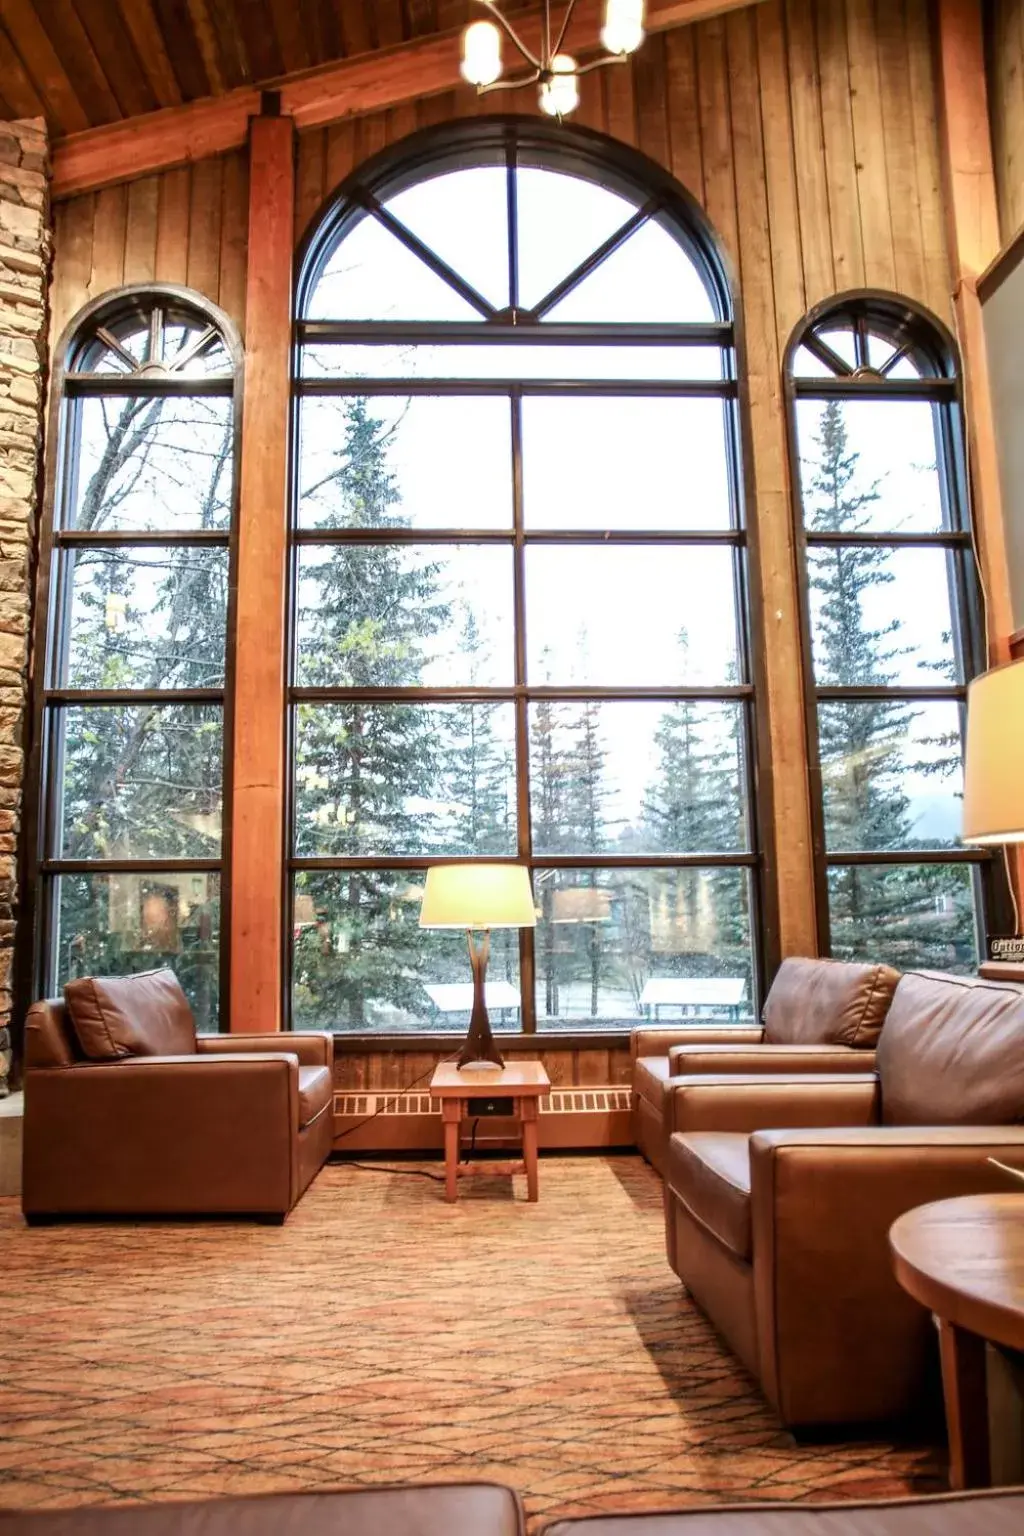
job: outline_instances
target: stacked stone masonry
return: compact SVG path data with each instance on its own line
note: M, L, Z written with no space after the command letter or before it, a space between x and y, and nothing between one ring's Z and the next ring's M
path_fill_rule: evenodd
M5 1093L9 1066L9 1027L12 1004L12 964L17 905L17 846L23 795L25 713L28 700L32 552L36 528L46 371L47 287L51 249L48 191L48 144L45 123L41 119L0 123L0 1097Z

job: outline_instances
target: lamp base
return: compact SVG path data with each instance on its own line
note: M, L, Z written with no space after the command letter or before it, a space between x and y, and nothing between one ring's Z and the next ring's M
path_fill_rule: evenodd
M484 937L478 949L474 944L472 930L466 930L473 977L474 997L469 1030L461 1051L457 1059L457 1067L461 1070L466 1067L483 1068L503 1068L504 1060L497 1048L490 1027L485 1000L484 983L489 950L489 931L485 931Z

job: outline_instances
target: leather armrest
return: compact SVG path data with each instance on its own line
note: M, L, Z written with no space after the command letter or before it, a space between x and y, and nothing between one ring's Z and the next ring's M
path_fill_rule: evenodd
M286 1212L299 1196L298 1060L292 1053L146 1057L27 1073L24 1142L23 1206L27 1213L245 1211Z
M866 1074L875 1070L875 1051L832 1045L758 1045L753 1047L730 1043L715 1046L677 1045L669 1050L670 1073L673 1077L704 1073L773 1074L787 1075L808 1073L827 1074L847 1073Z
M279 1031L254 1034L239 1033L197 1036L197 1052L202 1055L216 1054L220 1055L270 1052L294 1054L302 1066L333 1066L333 1037L328 1033Z
M701 1045L735 1044L749 1046L758 1045L763 1037L763 1030L759 1027L693 1023L689 1027L681 1023L672 1028L643 1027L632 1030L630 1040L631 1055L633 1059L644 1056L665 1056L672 1047L680 1044Z
M795 1075L794 1076L712 1074L672 1080L667 1098L668 1134L693 1131L752 1132L770 1128L800 1126L873 1126L877 1121L879 1109L878 1079L874 1074Z
M882 1379L890 1372L907 1381L919 1380L931 1338L924 1310L903 1291L894 1276L888 1241L891 1223L910 1208L945 1197L1007 1190L1017 1182L987 1161L992 1156L1024 1168L1024 1127L874 1127L759 1131L750 1140L755 1300L763 1377L768 1394L787 1420L792 1391L806 1395L818 1361L834 1357L837 1336L859 1340L860 1366L866 1381Z

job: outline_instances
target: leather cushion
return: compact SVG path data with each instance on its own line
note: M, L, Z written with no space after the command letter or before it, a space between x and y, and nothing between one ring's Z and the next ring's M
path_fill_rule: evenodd
M752 1255L749 1136L744 1133L695 1132L672 1135L669 1151L668 1182L670 1188L686 1205L695 1217L707 1228L738 1258L750 1263Z
M882 1123L893 1125L1009 1125L1024 1121L1024 990L974 978L916 971L903 976L877 1050L876 1067L881 1083Z
M300 1066L298 1074L299 1110L299 1124L302 1129L331 1103L333 1091L333 1080L331 1071L325 1067L308 1067Z
M898 972L886 965L791 957L783 960L766 999L762 1015L766 1044L838 1044L862 1048L874 1047L882 1031L900 977Z
M67 983L64 990L65 1003L83 1055L94 1060L112 1060L135 1055L183 1055L196 1053L196 1033L193 1013L176 977L169 968L122 977L80 978Z
M640 1057L635 1063L633 1087L636 1094L651 1104L660 1114L662 1111L666 1085L670 1075L670 1067L669 1056Z

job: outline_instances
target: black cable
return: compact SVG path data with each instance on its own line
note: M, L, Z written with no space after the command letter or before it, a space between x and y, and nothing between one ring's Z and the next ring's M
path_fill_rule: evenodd
M471 1142L468 1150L460 1160L468 1162L472 1160L475 1150L477 1130L480 1122L478 1116L473 1122L471 1134Z
M410 1167L399 1167L351 1162L347 1162L343 1165L358 1170L394 1174L402 1174L423 1177L435 1182L444 1182L445 1176L441 1174L436 1174L425 1169Z
M454 1060L459 1053L453 1052L401 1089L393 1093L386 1094L379 1108L335 1137L335 1141L343 1139L372 1121L385 1111L391 1103L408 1094L428 1077L432 1077L437 1065ZM378 1090L367 1090L367 1096ZM350 1096L359 1097L358 1090Z

